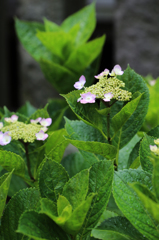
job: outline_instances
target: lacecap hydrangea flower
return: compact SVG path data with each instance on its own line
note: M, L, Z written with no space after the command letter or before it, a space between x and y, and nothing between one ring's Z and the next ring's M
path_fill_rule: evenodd
M150 149L155 155L159 155L159 139L154 140L154 142L156 145L149 145ZM157 146L156 146L157 145Z
M40 117L36 119L31 119L29 124L28 122L28 124L18 121L18 116L14 115L13 115L9 118L5 118L5 120L7 124L3 126L2 126L1 130L0 139L0 145L4 145L8 144L11 140L11 139L18 140L22 140L25 142L33 142L36 140L42 140L44 141L48 136L48 134L44 133L48 130L47 126L50 126L52 122L52 119L50 118L42 118ZM0 125L1 127L1 123Z
M122 75L124 72L119 65L115 65L111 72L111 74L108 69L106 69L102 72L94 77L99 80L97 83L89 87L85 87L83 92L80 95L82 96L76 101L83 104L90 103L94 103L96 99L101 99L106 102L110 102L112 98L118 101L129 101L132 96L132 93L127 91L121 88L125 87L125 83L117 78L118 75ZM76 86L75 88L78 89L82 89L84 86L84 84L77 88L77 87L77 81L74 86ZM81 76L82 78L85 76Z

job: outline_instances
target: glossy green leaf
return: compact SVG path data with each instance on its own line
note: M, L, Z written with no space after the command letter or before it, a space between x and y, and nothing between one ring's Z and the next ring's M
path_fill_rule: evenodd
M129 67L125 70L123 75L117 77L125 83L125 90L127 90L133 94L137 93L135 92L143 93L138 104L137 108L125 124L123 125L120 140L120 144L119 148L121 148L128 143L133 136L139 131L144 121L144 119L147 113L149 101L149 92L145 82L144 81L140 75L139 75L128 66ZM122 105L122 103L121 103L116 102L112 107L112 117L121 109ZM119 105L119 108L116 106Z
M69 32L71 28L72 28L77 24L79 24L80 28L80 29L76 38L76 43L78 44L82 44L87 41L90 37L92 33L95 28L96 23L95 14L95 8L94 3L89 5L77 12L70 16L66 19L64 21L61 25L61 27L64 31Z
M65 196L59 195L59 197L57 201L57 207L58 215L60 216L63 212L63 211L67 206L71 206L68 200L66 199L68 198L63 197ZM71 213L72 211L72 206L71 208Z
M141 142L139 152L141 165L143 169L144 170L150 173L152 173L153 165L150 159L151 155L151 151L149 146L151 145L155 145L154 143L154 139L151 137L145 134L145 135L142 141Z
M85 199L87 195L88 190L89 178L89 171L86 169L76 174L76 175L69 179L69 180L65 185L63 189L62 195L67 198L70 203L72 206L73 210L79 206L81 202L83 202Z
M36 61L39 61L41 58L42 57L45 59L52 59L52 54L47 49L40 41L36 36L36 34L37 30L44 31L44 27L43 24L35 22L32 22L22 21L16 18L15 21L15 27L17 35L19 39L23 46Z
M156 199L153 193L151 193L147 187L141 184L137 183L133 183L129 185L135 190L135 191L139 197L145 208L150 214L151 216L150 218L152 222L153 222L156 229L157 229L157 225L159 224L159 204L155 201ZM154 222L156 221L157 223ZM158 231L159 233L159 230ZM151 238L152 240L152 237Z
M158 138L159 136L159 125L149 131L147 134L148 135L154 137L154 138Z
M4 208L6 203L6 200L9 188L12 175L12 174L14 170L10 173L8 173L4 174L1 178L0 176L0 219L3 213Z
M26 116L26 117L30 117L36 110L35 106L34 108L28 101L19 109L18 108L18 113L20 113Z
M121 110L121 111L116 114L111 120L112 128L113 126L114 132L115 132L113 137L115 136L116 132L120 130L120 128L124 125L134 112L136 109L142 96L142 94L139 95L141 96L139 96L133 100L127 103Z
M153 239L153 240L158 239L158 232L156 228L155 224L150 217L147 211L145 211L143 204L137 195L129 185L128 183L138 182L148 187L149 190L153 189L152 188L151 176L149 173L142 170L136 170L128 169L130 170L125 170L117 172L116 171L114 175L113 190L113 194L116 202L118 206L125 216L133 225L138 231L150 240Z
M78 73L82 72L98 57L102 50L105 40L105 34L104 36L97 38L82 45L81 45L72 52L68 58L68 59L64 65L67 68L73 71ZM91 55L90 53L91 51Z
M58 56L60 59L65 60L67 59L70 54L71 51L73 51L73 48L72 39L70 35L62 31L52 32L43 32L38 31L36 35L38 39L42 42L42 44L54 54Z
M68 180L68 176L66 171L65 170L62 166L62 165L50 159L46 159L41 168L39 179L39 187L41 195L44 198L48 198L55 202L57 201L59 194L61 194L64 186Z
M47 32L55 32L60 30L60 26L59 26L55 23L51 21L47 20L49 19L44 18L44 24L46 33Z
M76 174L81 171L81 170L90 168L95 162L99 161L98 157L95 154L87 152L81 150L78 152L72 153L64 157L61 163L64 166L70 177L74 176Z
M73 86L77 78L77 76L71 71L65 67L61 65L54 62L48 61L44 59L39 60L40 66L47 80L55 87L58 92L63 93L68 93L72 88L73 90ZM78 78L80 77L79 75Z
M65 129L61 129L56 131L55 131L51 134L50 135L45 145L45 152L47 157L52 159L56 162L60 162L64 153L65 150L68 144L68 142L64 137L65 134L66 136L66 131Z
M109 199L111 193L113 176L113 169L114 171L113 162L111 161L104 160L93 164L93 165L90 170L89 175L89 192L87 193L96 193L96 195L93 200L91 207L87 215L84 223L82 228L80 232L81 239L82 239L90 233L91 229L95 227L105 209Z
M18 225L19 219L21 215L24 211L33 209L37 209L38 207L39 198L40 198L38 190L37 190L34 188L28 188L30 189L25 189L20 191L15 195L13 196L7 205L2 218L1 225L1 230L3 238L9 240L9 239L16 240L21 240L23 239L23 235L16 232Z
M19 223L17 232L23 234L36 240L49 240L64 239L68 240L68 238L67 236L61 228L57 225L47 216L43 214L40 214L34 211L26 211L21 217Z
M136 240L146 240L146 239L141 233L137 231L134 227L125 217L118 216L116 217L110 218L101 223L98 227L92 230L92 235L97 238L105 240L117 239L118 240L118 238L116 238L116 233L119 238L119 239L123 237L123 239ZM109 234L112 234L112 238L110 238Z
M159 158L158 156L154 156L156 157L153 159L153 174L152 178L153 186L154 191L157 198L159 201L159 186L158 188L159 184Z
M66 136L66 138L71 144L80 149L86 151L91 152L95 154L99 154L103 156L108 159L111 159L115 157L117 152L115 147L107 143L106 142L105 138L102 135L98 130L88 125L81 121L71 121L67 119L66 118L66 123L65 127L67 132L69 136Z
M140 166L139 151L140 145L140 141L138 141L135 145L130 154L129 157L127 165L127 168L135 168L133 167L138 166L138 163ZM138 161L137 159L138 157Z
M23 159L18 155L12 152L0 150L0 165L5 169L8 171L12 171L14 168L14 174L19 176L24 177L25 171L25 163Z

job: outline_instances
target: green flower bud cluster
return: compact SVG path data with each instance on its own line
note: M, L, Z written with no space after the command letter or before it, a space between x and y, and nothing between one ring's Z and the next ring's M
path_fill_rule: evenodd
M125 90L121 89L121 87L125 87L125 83L122 81L118 79L114 76L115 77L109 77L106 75L104 75L99 77L99 82L89 87L86 87L82 94L85 93L91 92L92 94L96 95L96 98L103 99L104 99L104 94L110 93L114 94L113 95L112 99L115 99L119 101L129 101L132 97L132 93Z
M9 132L9 134L12 138L12 139L16 140L20 139L24 141L25 142L31 142L31 143L35 141L36 140L36 136L35 134L39 132L42 128L43 127L39 124L35 123L31 123L27 124L22 122L16 121L15 122L11 122L6 125L8 126L4 126L1 130L4 134L4 132Z

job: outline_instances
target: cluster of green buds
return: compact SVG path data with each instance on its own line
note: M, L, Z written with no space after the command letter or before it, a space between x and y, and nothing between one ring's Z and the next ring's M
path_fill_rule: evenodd
M150 149L154 154L159 155L159 139L154 140L154 142L156 145L150 145L149 147L150 147ZM156 146L157 145L157 146Z
M5 145L9 143L12 139L15 140L21 140L24 142L29 142L31 143L35 141L36 140L40 140L44 141L48 136L48 135L49 134L45 133L48 129L47 127L51 125L52 121L52 119L50 118L42 118L40 117L34 120L35 119L31 119L29 124L18 121L18 116L14 115L13 115L9 118L4 118L5 122L4 126L2 122L0 122L0 130L1 128L0 137L0 145Z
M108 69L106 69L101 73L98 75L94 77L100 81L89 87L83 88L86 81L85 77L82 75L79 80L79 81L74 84L75 89L80 89L85 88L84 89L83 93L82 91L81 96L77 101L83 104L90 103L94 103L96 98L97 99L101 99L106 102L108 102L112 99L115 99L119 101L129 101L132 97L132 93L122 89L122 87L125 87L125 83L117 78L117 75L121 75L124 73L119 65L115 65L111 73L110 74Z

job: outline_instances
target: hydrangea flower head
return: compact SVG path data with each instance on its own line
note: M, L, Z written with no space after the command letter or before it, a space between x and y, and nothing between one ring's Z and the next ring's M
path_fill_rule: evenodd
M95 95L90 92L85 93L81 94L81 96L80 100L78 99L77 101L81 101L79 102L83 104L90 103L95 103L95 101L96 95Z
M86 81L85 77L83 74L79 79L79 81L74 84L74 87L79 90L83 88Z
M5 145L9 144L11 141L11 135L10 137L9 132L5 132L4 134L2 133L0 133L0 145L4 146Z
M43 118L40 120L40 124L45 127L50 126L52 122L52 119L50 118L45 118L47 119Z
M104 93L104 97L103 101L108 102L113 98L113 94L110 92L105 94Z
M115 65L110 75L113 76L117 75L121 75L125 72L124 71L123 72L120 66L121 65Z
M49 135L43 132L45 131L41 130L39 132L34 135L36 135L36 139L39 140L43 140L44 141L48 136Z

